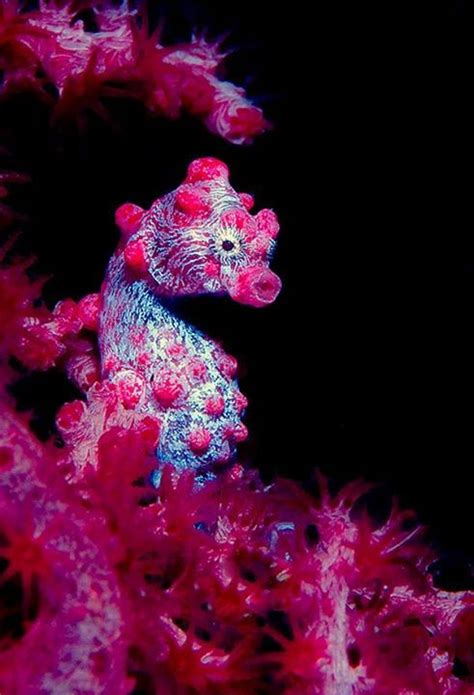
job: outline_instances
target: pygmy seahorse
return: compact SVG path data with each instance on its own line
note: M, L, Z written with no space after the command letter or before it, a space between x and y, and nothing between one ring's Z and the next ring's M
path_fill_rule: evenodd
M236 192L229 183L227 166L215 158L202 158L190 163L185 181L174 191L156 200L147 212L130 202L117 209L116 220L123 237L110 262L101 295L99 335L102 377L116 384L125 406L151 415L159 421L161 431L157 454L157 461L170 463L179 469L194 469L198 475L205 475L233 458L237 443L247 438L247 430L241 419L247 403L235 379L237 364L219 345L177 314L172 302L181 297L206 294L227 294L236 301L259 308L273 302L281 288L281 280L268 268L279 227L275 212L265 208L253 217L249 212L253 204L252 196Z

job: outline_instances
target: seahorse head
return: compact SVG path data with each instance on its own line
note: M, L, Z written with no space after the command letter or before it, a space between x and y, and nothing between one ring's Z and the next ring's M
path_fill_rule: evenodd
M249 212L253 205L252 196L236 192L229 183L229 173L225 164L215 158L201 158L190 163L185 181L174 191L156 200L148 211L127 203L118 209L116 219L123 235L123 241L119 249L131 274L138 274L148 281L158 296L175 297L203 294L228 294L236 301L256 307L264 306L274 301L281 288L281 281L269 266L279 227L276 215L272 210L264 209L252 216Z

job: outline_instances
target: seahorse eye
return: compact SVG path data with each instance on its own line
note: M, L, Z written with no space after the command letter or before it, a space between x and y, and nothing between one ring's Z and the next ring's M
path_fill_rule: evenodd
M222 242L222 246L223 250L227 251L231 251L235 248L235 244L230 240L225 240Z

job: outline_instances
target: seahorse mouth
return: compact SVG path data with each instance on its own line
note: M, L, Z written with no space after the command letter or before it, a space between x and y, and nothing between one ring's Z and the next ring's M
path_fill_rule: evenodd
M282 285L280 278L272 271L267 268L258 267L247 269L238 274L228 285L228 290L230 295L235 301L255 307L263 307L273 302L280 292Z

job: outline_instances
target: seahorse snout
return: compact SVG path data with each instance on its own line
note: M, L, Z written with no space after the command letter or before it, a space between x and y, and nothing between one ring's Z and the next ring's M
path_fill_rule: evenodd
M263 307L273 302L279 294L282 284L280 278L272 271L265 267L258 266L246 269L237 274L229 284L228 289L230 295L235 301L256 307Z

